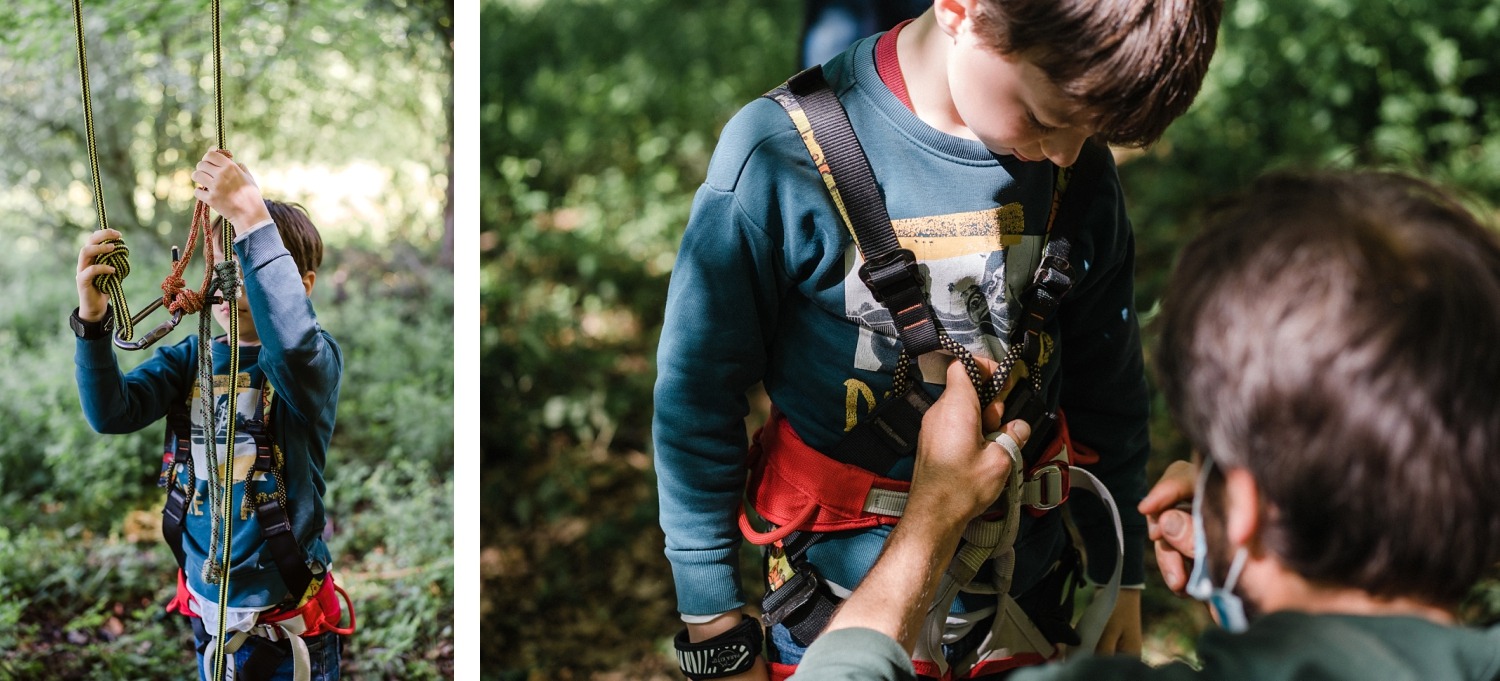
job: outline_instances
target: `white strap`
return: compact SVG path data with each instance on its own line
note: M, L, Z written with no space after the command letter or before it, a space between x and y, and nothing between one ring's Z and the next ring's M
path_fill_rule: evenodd
M249 631L235 631L225 643L225 681L233 681L238 677L234 655L253 634L274 642L285 638L291 642L293 661L293 681L311 681L310 652L305 641L299 634L306 629L305 623L299 617L280 622L256 625ZM218 641L214 637L210 642L210 650Z
M1075 467L1070 470L1071 486L1075 489L1089 488L1105 503L1113 520L1116 542L1113 571L1109 582L1096 592L1092 601L1081 616L1076 628L1081 642L1074 653L1082 657L1093 653L1113 611L1119 593L1123 564L1123 528L1117 505L1105 485L1085 469Z
M1042 510L1049 510L1061 504L1063 500L1065 469L1068 458L1068 448L1064 447L1046 463L1022 478L1019 489L1021 505ZM863 511L884 516L899 517L903 516L909 494L905 492L871 487L863 506ZM1020 448L1008 434L1001 432L991 436L992 440L998 443L1010 453L1013 461L1021 461ZM1016 464L1023 469L1025 464Z
M1013 555L1013 548L1020 526L1021 489L1024 479L1024 460L1019 446L1009 435L1001 431L987 437L1006 450L1012 461L1011 470L1003 498L1009 500L1004 515L999 521L988 521L978 518L971 520L965 530L959 549L940 582L936 598L928 610L921 635L916 644L914 659L930 661L937 665L941 674L946 674L949 666L942 652L941 640L947 621L947 616L960 590L968 586L984 561L997 554L1006 553Z

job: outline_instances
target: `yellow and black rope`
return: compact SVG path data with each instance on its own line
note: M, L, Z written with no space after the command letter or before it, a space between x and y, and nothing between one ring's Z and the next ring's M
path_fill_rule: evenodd
M81 0L73 0L74 20L77 46L79 74L85 123L86 144L92 176L95 204L100 230L109 229L103 193L91 100L91 88L88 73L86 44ZM122 340L131 340L134 334L131 316L121 282L130 274L129 250L121 239L112 239L102 242L115 245L114 250L96 257L95 263L111 265L116 271L95 276L94 283L95 287L109 296L116 336Z

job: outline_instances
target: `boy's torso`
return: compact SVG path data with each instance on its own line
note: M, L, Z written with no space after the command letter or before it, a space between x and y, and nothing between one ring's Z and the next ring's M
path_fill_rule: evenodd
M205 579L205 561L222 556L222 512L210 506L210 476L223 476L223 461L230 459L234 481L230 501L230 573L229 624L253 619L256 613L281 603L287 590L263 536L260 520L255 513L241 514L248 493L254 502L278 492L276 475L252 471L257 442L245 424L258 417L268 423L267 436L282 454L278 461L292 528L309 561L326 569L332 561L321 535L325 514L322 498L323 470L328 434L321 426L308 426L289 416L260 366L258 346L240 346L238 378L229 380L229 346L216 340L212 343L214 363L213 396L217 421L213 429L217 467L210 467L201 393L196 379L181 392L185 400L174 408L187 408L191 423L192 494L186 511L183 541L187 587L200 602L218 602L218 584ZM186 365L188 375L197 376L197 339L191 337L178 344L168 356ZM228 408L230 387L235 391L237 415L233 456L226 457L225 439L228 434ZM177 465L174 478L180 485L189 479L187 467ZM216 622L215 608L199 608L199 614Z

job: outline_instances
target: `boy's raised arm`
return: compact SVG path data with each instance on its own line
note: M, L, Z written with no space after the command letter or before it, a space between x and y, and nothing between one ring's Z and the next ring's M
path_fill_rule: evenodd
M218 150L210 150L198 165L192 177L199 185L195 194L232 224L236 234L234 247L241 264L246 296L262 347L260 365L278 393L296 413L312 421L335 400L342 363L340 350L316 321L309 294L297 266L282 241L255 181L246 169Z

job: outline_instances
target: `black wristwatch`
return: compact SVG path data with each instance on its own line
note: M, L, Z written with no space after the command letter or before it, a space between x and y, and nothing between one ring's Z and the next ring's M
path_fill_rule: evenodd
M746 615L736 627L710 639L696 643L690 643L686 628L675 637L674 642L680 668L683 674L694 681L721 678L749 671L761 653L763 638L762 626L758 619Z
M107 306L105 315L102 320L95 322L82 321L78 315L79 309L75 308L69 318L69 325L79 339L92 340L108 337L113 330L113 318Z

